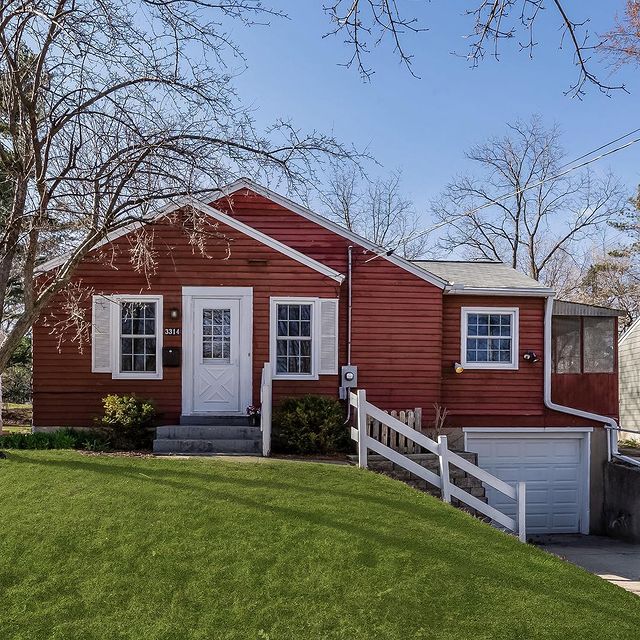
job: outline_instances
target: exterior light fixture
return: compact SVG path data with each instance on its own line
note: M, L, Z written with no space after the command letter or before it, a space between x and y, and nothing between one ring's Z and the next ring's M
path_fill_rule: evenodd
M453 366L454 370L456 374L460 374L463 373L464 369L464 367L459 362L455 362Z
M179 309L175 308L171 308L169 312L169 315L172 320L176 320L179 318L180 314Z
M528 351L523 354L523 359L527 362L531 364L536 363L540 361L540 359L535 352L531 351Z

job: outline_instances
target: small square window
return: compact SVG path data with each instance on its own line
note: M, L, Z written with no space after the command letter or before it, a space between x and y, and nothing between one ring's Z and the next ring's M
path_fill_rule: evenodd
M464 347L461 357L463 365L468 368L517 368L516 354L517 350L515 324L517 316L517 310L470 310L462 309L462 343Z

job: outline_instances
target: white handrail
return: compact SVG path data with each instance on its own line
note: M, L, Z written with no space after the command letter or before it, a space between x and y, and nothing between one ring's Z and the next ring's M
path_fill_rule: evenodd
M521 542L526 542L525 502L526 489L524 481L513 486L496 477L448 449L447 436L439 436L437 442L399 421L366 400L366 390L360 389L355 393L350 393L349 402L357 411L356 427L351 427L351 436L358 444L358 466L367 468L367 450L372 450L406 469L411 473L439 488L444 501L451 502L452 497L462 502L518 535ZM367 417L372 417L436 455L439 461L440 475L435 474L404 455L390 448L367 434ZM471 475L515 501L516 505L516 519L512 518L484 502L452 483L450 479L450 464Z
M271 451L272 404L272 385L271 366L268 362L263 365L262 371L260 397L261 399L260 418L260 423L262 435L262 452L265 457L269 456Z

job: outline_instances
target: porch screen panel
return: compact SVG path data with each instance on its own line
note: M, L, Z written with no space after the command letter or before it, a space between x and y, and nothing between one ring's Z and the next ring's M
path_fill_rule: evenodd
M553 371L556 373L581 373L581 326L579 317L559 316L553 317L552 328L552 352Z
M584 343L583 350L584 354L583 359L583 367L585 373L610 373L614 371L614 354L615 326L614 319L609 317L583 317L583 339Z

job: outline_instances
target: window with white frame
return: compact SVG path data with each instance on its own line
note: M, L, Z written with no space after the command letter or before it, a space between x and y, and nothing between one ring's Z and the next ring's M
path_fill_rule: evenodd
M114 377L122 377L159 378L161 374L161 365L160 358L161 350L162 306L160 297L145 296L128 298L120 297L116 311L114 340L117 350Z
M271 298L271 359L273 376L277 378L300 379L316 379L320 375L336 375L338 368L338 311L339 305L337 299L305 298L287 298Z
M276 302L276 332L276 364L275 371L276 375L313 375L313 328L314 302L287 302Z
M462 325L461 356L461 362L464 368L509 369L515 369L519 366L517 360L518 346L518 310L514 308L505 309L491 308L463 308L461 321Z

